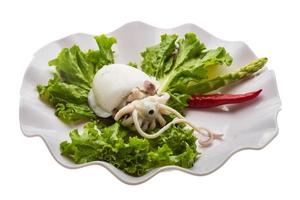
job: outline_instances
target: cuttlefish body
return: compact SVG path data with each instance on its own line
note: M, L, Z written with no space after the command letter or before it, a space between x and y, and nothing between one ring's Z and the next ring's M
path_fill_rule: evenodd
M149 76L139 69L123 64L112 64L103 67L96 73L93 81L92 88L88 96L88 101L90 106L99 117L105 118L113 116L116 121L121 121L122 125L129 127L134 127L139 134L144 137L150 139L156 138L166 131L171 125L179 123L184 123L190 126L197 132L208 137L208 140L198 142L203 146L209 146L213 140L221 137L222 135L212 133L207 129L194 126L191 122L187 121L181 114L174 109L166 105L170 97L169 93L158 93L159 83L155 78ZM177 117L167 124L163 116L163 115L173 114ZM147 131L151 131L155 129L159 123L160 129L155 133L147 133Z

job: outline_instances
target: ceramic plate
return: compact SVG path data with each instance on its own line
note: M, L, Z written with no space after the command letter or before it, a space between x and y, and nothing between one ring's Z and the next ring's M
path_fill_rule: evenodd
M68 168L78 168L90 165L100 165L106 168L119 179L124 182L130 184L138 184L146 181L161 171L173 169L181 170L194 175L205 175L214 171L224 164L227 159L231 157L234 153L244 149L261 149L273 139L278 134L277 119L277 115L281 105L280 99L278 94L274 72L266 68L260 74L243 81L236 85L225 88L225 92L235 93L251 91L262 88L264 92L255 100L241 105L229 106L226 109L218 108L202 110L186 110L186 117L195 124L204 127L208 127L216 132L224 133L224 140L220 142L216 142L208 148L202 149L203 155L200 159L198 159L192 168L186 169L175 166L168 166L154 169L143 176L139 177L134 177L126 174L108 163L99 161L82 164L76 164L64 157L60 155L59 146L62 141L69 139L68 132L73 128L79 128L69 126L61 122L54 114L54 109L48 106L39 99L36 87L39 84L46 84L51 75L50 73L51 69L48 65L48 61L56 56L62 48L71 46L77 44L84 50L93 49L97 47L92 35L80 33L78 33L50 43L36 52L25 74L21 90L20 111L20 122L23 133L27 136L38 136L43 139L53 157L62 165ZM231 67L225 69L229 71L234 71L241 66L257 58L248 46L242 42L221 40L197 26L192 24L186 24L170 29L165 29L157 28L141 22L133 22L127 24L116 30L108 34L117 38L118 42L114 47L117 63L127 63L130 61L140 62L140 52L146 48L160 41L160 35L164 33L175 33L182 36L187 32L195 32L205 44L209 48L224 46L232 56L234 61Z

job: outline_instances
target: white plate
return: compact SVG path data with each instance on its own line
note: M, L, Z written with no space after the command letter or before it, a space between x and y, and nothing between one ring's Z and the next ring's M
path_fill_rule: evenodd
M46 84L50 76L51 67L47 64L49 60L55 58L56 56L63 47L70 47L77 43L82 49L86 50L97 47L92 35L78 33L53 42L47 45L36 52L25 74L21 90L20 109L20 122L23 133L27 136L40 136L44 141L54 158L62 165L68 168L78 168L94 164L104 166L119 179L124 182L130 184L138 184L144 182L152 177L159 172L171 169L178 169L194 175L205 175L214 171L224 164L226 160L236 152L245 149L261 149L273 139L278 134L277 119L277 115L281 105L281 102L278 94L274 72L270 70L266 69L257 76L250 78L235 85L225 88L226 92L238 93L250 91L262 88L263 91L259 98L251 102L236 106L230 106L228 111L218 108L203 110L189 110L186 112L187 118L197 125L205 127L225 135L224 140L220 142L216 142L210 147L202 150L204 154L200 159L198 159L192 168L186 169L175 166L168 166L154 169L143 176L139 177L134 177L126 174L108 163L99 161L82 164L75 164L71 161L60 155L59 144L63 141L69 139L69 130L76 127L71 127L61 122L54 114L54 109L48 106L39 99L36 87L39 84ZM161 33L175 33L182 36L187 32L192 32L196 33L208 48L223 46L228 50L233 57L234 63L227 70L233 71L257 58L248 46L244 42L227 41L219 39L193 24L187 24L171 29L160 29L141 22L131 22L108 34L117 38L118 42L115 46L116 58L116 62L123 63L127 63L131 61L139 62L140 58L140 52L147 47L159 42Z

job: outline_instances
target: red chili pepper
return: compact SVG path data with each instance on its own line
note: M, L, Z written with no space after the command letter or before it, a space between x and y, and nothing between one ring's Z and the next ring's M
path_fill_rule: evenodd
M219 106L219 105L230 104L242 103L251 100L255 98L261 93L262 89L259 90L242 94L216 94L200 95L196 95L191 98L188 103L189 103L189 108L209 108Z

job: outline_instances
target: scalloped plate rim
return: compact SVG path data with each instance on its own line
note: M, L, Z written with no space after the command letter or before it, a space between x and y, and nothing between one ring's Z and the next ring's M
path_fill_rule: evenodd
M275 125L276 125L275 129L272 133L272 136L264 143L260 145L253 147L245 147L239 148L229 154L223 162L214 168L205 173L198 173L188 169L177 166L166 166L153 169L151 174L147 176L148 173L142 176L138 177L130 176L140 180L133 182L122 178L113 172L112 168L118 169L112 165L104 161L95 161L77 165L73 167L65 164L59 161L49 147L47 140L42 134L32 133L34 134L28 134L23 128L21 116L22 103L23 97L22 93L26 75L30 65L36 56L37 53L46 48L51 44L56 42L61 41L74 36L82 35L89 36L94 36L91 34L82 33L78 33L72 34L50 42L39 49L34 53L30 63L27 67L24 74L22 83L20 91L19 114L19 118L20 128L24 136L29 137L38 137L42 139L51 155L60 165L69 169L78 169L89 166L94 165L99 165L105 168L112 174L122 182L127 184L134 185L143 183L147 181L156 175L163 171L172 170L178 170L192 175L201 176L207 175L214 172L220 168L235 154L243 150L258 150L262 149L272 142L277 135L279 131L278 124L278 115L281 110L281 100L279 94L277 84L275 88L278 99L278 102L273 119ZM179 29L186 26L194 26L214 39L229 43L240 43L246 46L251 53L256 56L252 50L245 42L241 41L229 40L225 40L215 36L214 35L193 23L185 23L181 25L175 27L167 28L162 28L158 27L139 21L133 21L125 24L111 32L107 33L109 35L122 29L133 24L139 24L150 27L154 29L166 30L175 29ZM275 73L274 75L275 83L277 83L276 80ZM274 71L270 70L266 69L269 71ZM108 164L108 166L105 165Z

